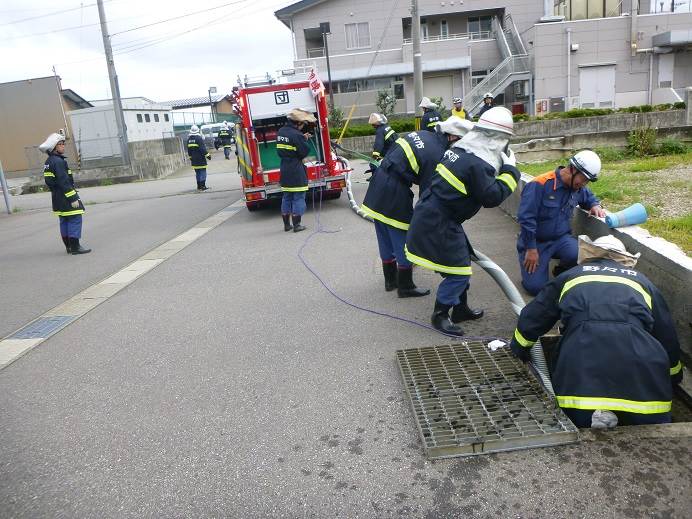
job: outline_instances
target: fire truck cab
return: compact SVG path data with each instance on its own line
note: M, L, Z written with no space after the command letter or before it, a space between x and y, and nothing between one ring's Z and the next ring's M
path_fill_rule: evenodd
M346 185L346 176L350 171L347 161L337 156L332 150L329 136L327 103L323 92L313 92L307 73L302 75L282 76L277 80L268 75L260 80L239 80L239 86L235 87L232 94L234 109L239 118L235 128L238 167L247 208L251 211L256 210L273 198L279 198L283 195L280 183L280 160L276 150L277 131L288 122L287 115L292 108L301 108L312 112L317 120L309 142L311 152L305 161L309 185L308 202L312 193L320 194L322 200L339 198Z

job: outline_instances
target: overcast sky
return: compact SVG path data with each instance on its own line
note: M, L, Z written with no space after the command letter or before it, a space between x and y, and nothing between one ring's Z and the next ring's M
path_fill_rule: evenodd
M231 3L231 0L103 0L111 36L115 63L122 97L143 96L158 101L207 95L208 86L216 86L220 93L228 93L235 84L237 75L261 75L292 66L293 55L290 31L272 13L296 0L236 0L230 5L206 12L200 11ZM0 4L0 82L52 75L54 65L64 88L70 88L86 99L111 98L97 8L95 0L62 0L27 0L12 2L3 0ZM177 16L183 18L120 34L116 33Z

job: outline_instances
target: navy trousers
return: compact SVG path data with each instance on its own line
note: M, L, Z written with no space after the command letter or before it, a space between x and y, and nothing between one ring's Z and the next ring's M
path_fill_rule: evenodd
M59 223L61 236L63 237L81 239L82 223L82 215L63 216L59 216Z

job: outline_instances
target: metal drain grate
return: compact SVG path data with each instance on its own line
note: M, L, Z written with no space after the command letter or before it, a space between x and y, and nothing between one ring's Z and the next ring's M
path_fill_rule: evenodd
M426 454L431 458L438 458L469 455L570 443L578 441L578 431L559 408L555 407L539 383L505 347L492 352L482 341L469 341L449 345L396 351L399 365L412 406Z
M46 338L61 329L75 319L75 316L51 316L38 319L18 331L8 338L11 339L23 339Z

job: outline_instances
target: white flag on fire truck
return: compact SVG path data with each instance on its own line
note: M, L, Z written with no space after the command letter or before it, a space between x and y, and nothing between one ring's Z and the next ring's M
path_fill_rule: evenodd
M311 69L310 73L309 73L308 77L310 88L314 97L323 96L325 91L325 88L323 83L316 73L314 69Z

